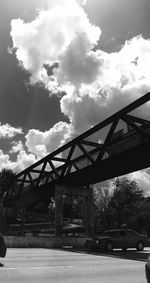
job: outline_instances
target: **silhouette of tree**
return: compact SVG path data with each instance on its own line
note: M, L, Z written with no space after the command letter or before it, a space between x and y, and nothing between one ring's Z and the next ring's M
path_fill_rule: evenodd
M117 228L121 228L124 224L125 225L132 228L137 228L137 222L138 216L140 213L140 208L142 207L144 199L143 190L139 188L136 182L128 179L124 177L125 178L119 178L115 179L114 184L114 191L112 197L110 201L109 206L113 212L113 222L114 220L117 227Z
M1 232L4 232L6 227L4 217L5 212L6 214L6 208L5 206L8 199L11 198L15 196L17 192L17 188L16 175L12 170L6 169L2 169L2 170L0 173L0 228Z
M2 169L2 171L0 173L0 197L1 201L3 204L4 205L6 201L9 197L14 197L17 193L18 189L16 179L16 175L12 170L6 169Z
M150 213L149 205L150 201L144 197L143 190L139 188L136 182L127 178L123 177L124 178L117 178L113 181L107 181L94 185L94 199L96 207L96 212L97 210L95 221L95 227L97 227L99 232L100 233L107 229L126 227L134 229L138 231L145 231L150 235L150 230L149 211Z

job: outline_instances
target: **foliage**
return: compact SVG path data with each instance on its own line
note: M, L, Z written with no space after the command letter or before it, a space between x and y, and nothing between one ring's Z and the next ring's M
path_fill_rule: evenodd
M145 197L143 201L140 206L140 208L137 215L136 220L137 218L137 230L144 232L146 232L150 237L150 197Z
M101 232L106 229L110 227L110 224L108 220L110 218L106 216L109 214L110 214L110 209L108 209L109 205L112 195L113 189L112 182L110 181L103 181L105 182L98 183L94 185L93 184L93 189L94 201L96 209L95 218L95 231Z
M16 175L12 170L6 169L2 169L2 171L0 173L0 198L2 203L4 204L8 197L13 197L17 194L18 190L16 179Z
M137 183L126 178L117 178L114 182L114 190L113 195L110 201L109 206L113 211L113 216L115 221L115 225L119 228L123 225L127 225L129 227L134 226L132 225L136 226L137 220L137 216L139 213L141 205L144 199L143 191L138 187Z
M135 181L128 179L124 177L122 178L117 178L112 182L104 182L96 185L94 189L94 196L95 204L97 209L96 224L97 226L101 226L101 229L104 230L113 228L117 228L126 227L134 229L138 231L147 231L147 233L150 233L150 222L149 224L150 207L149 209L150 200L146 199L144 196L142 189L140 189Z
M93 187L94 201L96 206L98 210L98 211L102 211L106 210L106 209L108 206L111 199L112 194L111 183L109 181L105 181L105 182L95 184Z
M6 215L6 210L5 205L8 198L11 198L15 196L18 190L17 185L16 179L16 175L12 170L4 169L0 172L0 230L1 232L5 232L6 228L6 224L4 220L4 219ZM11 213L11 217L13 215L12 211Z

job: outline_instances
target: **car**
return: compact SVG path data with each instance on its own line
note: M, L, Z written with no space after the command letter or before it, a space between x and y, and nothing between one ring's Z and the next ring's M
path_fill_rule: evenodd
M140 234L133 230L129 229L111 229L113 230L108 230L104 232L101 236L98 236L91 238L86 239L85 244L85 248L89 250L105 250L109 252L113 251L113 249L121 249L125 251L129 248L135 248L139 251L143 251L144 247L149 247L150 245L150 240L147 236Z
M147 283L150 283L150 256L149 254L147 261L145 265L145 273L147 281Z
M63 234L67 235L69 234L73 234L71 235L75 236L75 234L85 233L85 227L82 226L84 225L76 224L72 223L74 224L69 224L69 225L63 228Z

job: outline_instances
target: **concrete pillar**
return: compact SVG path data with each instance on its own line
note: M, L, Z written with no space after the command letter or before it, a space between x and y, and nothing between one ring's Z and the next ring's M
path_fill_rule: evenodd
M89 237L94 235L94 207L93 194L93 190L91 186L88 186L87 189L87 195L85 198L86 205L85 203L86 211L86 233L88 237L89 235Z
M63 187L61 185L57 185L56 183L55 190L55 235L58 236L62 235L63 233L63 192L64 194Z

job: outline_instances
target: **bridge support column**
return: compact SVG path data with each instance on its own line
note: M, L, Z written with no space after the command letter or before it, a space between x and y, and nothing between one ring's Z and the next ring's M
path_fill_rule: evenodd
M55 236L59 236L62 235L63 231L63 187L60 185L56 184L55 189Z
M86 205L85 203L86 207L86 233L88 237L89 235L89 237L94 235L94 206L93 195L93 191L91 186L88 186L87 189L87 194L85 200L86 198Z

